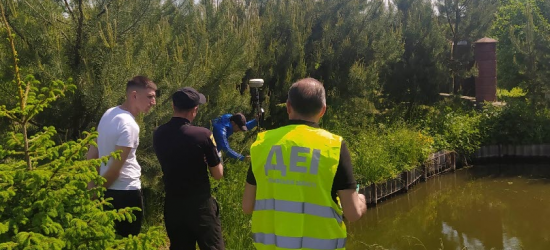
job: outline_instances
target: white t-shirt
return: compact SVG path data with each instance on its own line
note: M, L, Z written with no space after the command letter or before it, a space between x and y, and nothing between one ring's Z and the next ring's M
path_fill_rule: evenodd
M102 117L97 128L98 132L97 144L100 157L108 155L115 151L115 145L132 148L125 162L124 162L119 176L108 189L121 190L137 190L141 189L141 183L140 179L141 173L141 168L137 161L135 153L139 143L139 127L135 120L134 116L129 112L124 110L117 106L107 110ZM102 164L100 168L100 175L103 175L107 170L112 160L112 157L107 164Z

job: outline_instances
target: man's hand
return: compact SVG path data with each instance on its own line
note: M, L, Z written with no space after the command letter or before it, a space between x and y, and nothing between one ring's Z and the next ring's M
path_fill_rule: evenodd
M246 157L245 155L244 161L246 162L250 162L251 157L249 156L251 155L247 155Z
M106 180L106 182L102 185L107 189L117 180L119 176L124 163L128 157L129 154L132 148L128 147L120 146L116 145L118 146L115 146L115 151L121 151L120 155L120 159L115 159L111 158L112 161L111 161L109 166L105 173L101 174Z
M337 191L341 202L344 215L348 221L353 222L359 220L366 211L366 197L362 194L357 193L355 189L345 189Z
M358 197L359 201L364 204L366 205L366 198L364 194L360 194L359 192ZM366 209L366 206L365 207Z
M90 190L95 187L95 183L92 181L90 181L87 186L87 190Z

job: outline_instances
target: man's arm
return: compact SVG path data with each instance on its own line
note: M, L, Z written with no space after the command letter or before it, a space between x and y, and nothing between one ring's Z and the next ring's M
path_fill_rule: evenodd
M213 167L209 167L209 170L212 176L215 180L219 180L223 178L223 166L220 162L219 164Z
M246 183L245 186L242 203L242 208L244 213L246 214L250 214L254 211L256 196L256 186L248 183Z
M99 154L98 149L97 147L91 144L90 145L88 151L86 155L86 159L88 160L97 159L99 158ZM95 168L99 174L99 167L100 168L99 166ZM97 138L93 141L97 144Z
M253 119L249 121L246 124L247 129L250 130L257 126L258 122L257 123L257 119Z
M241 161L245 159L246 158L242 155L231 149L228 142L225 127L221 128L215 127L213 133L216 140L216 143L218 143L220 149L227 152L227 155L232 158L241 160Z
M216 146L214 136L208 132L207 137L209 137L205 140L203 148L204 148L204 154L207 164L210 167L208 168L210 173L214 179L219 180L224 177L223 176L223 166L220 161L220 160Z
M338 195L342 204L342 207L345 218L352 222L359 220L366 211L367 205L366 207L366 202L364 194L358 194L355 189L347 189L345 190L339 190Z
M119 159L111 158L107 166L107 170L103 173L102 177L106 178L106 183L102 184L105 188L109 188L118 178L120 174L122 168L128 157L130 153L133 148L137 148L138 144L137 144L139 137L139 128L137 124L133 123L126 123L122 125L116 142L114 151L120 151L120 155Z
M353 168L350 154L345 142L342 142L339 164L338 167L333 184L333 193L335 190L340 199L345 218L351 222L359 220L366 210L366 203L364 195L357 193L356 188L357 184L353 174Z
M244 193L243 192L242 206L243 212L246 214L251 214L254 210L256 198L256 181L252 171L252 167L250 166L248 170L247 176Z
M86 159L88 160L95 159L99 158L99 154L98 149L97 147L91 144L90 145L86 155ZM97 144L97 139L94 139L95 143Z
M242 155L233 150L229 147L229 144L226 136L224 134L223 140L224 146L221 148L224 148L227 153L229 157L243 161L244 159L245 161L245 157Z
M86 159L88 160L97 159L99 158L99 154L98 149L97 147L91 144L89 147L88 151L86 154ZM90 181L87 186L88 189L92 189L95 185L93 181ZM100 166L98 166L97 165L96 170L99 175ZM97 138L94 140L97 145Z
M109 188L118 178L123 165L127 158L132 148L128 147L118 146L119 145L115 146L115 151L121 150L120 157L119 159L112 158L109 165L107 171L101 176L104 177L107 181L102 185L106 188Z

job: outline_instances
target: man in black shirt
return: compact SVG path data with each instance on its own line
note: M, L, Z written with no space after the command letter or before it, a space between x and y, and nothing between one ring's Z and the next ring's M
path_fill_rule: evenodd
M195 249L197 242L201 250L208 249L214 250L225 249L221 231L221 225L219 217L219 208L215 199L211 196L208 170L215 180L223 178L223 167L220 161L214 140L210 130L200 127L192 126L191 123L197 115L198 106L206 102L205 96L192 88L186 87L175 92L172 96L174 114L170 121L158 127L155 131L153 137L153 144L155 152L162 168L164 185L166 195L164 212L166 229L170 240L170 249Z

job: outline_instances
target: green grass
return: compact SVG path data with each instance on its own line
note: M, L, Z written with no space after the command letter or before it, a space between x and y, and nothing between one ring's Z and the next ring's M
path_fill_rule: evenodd
M225 241L226 249L231 250L239 250L254 249L252 242L251 231L251 215L245 215L242 211L242 196L246 179L246 175L249 165L243 162L237 162L233 160L224 160L224 178L220 181L213 181L213 195L217 200L220 205L220 212L223 236Z

